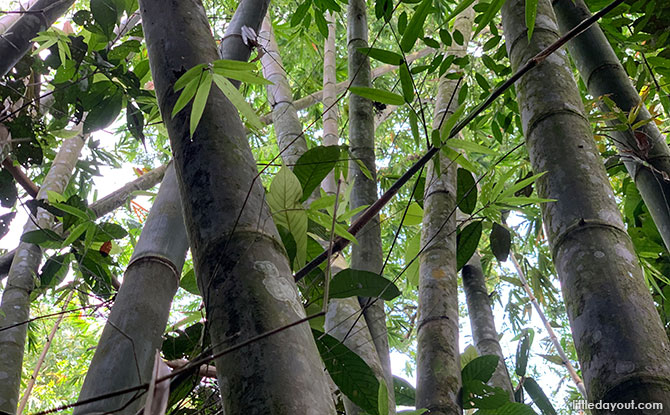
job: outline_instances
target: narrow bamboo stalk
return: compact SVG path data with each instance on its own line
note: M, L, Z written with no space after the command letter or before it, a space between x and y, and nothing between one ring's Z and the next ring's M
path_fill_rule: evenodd
M453 213L456 207L456 165L441 153L436 156L439 160L437 172L435 163L429 163L427 167L421 242L422 250L419 256L420 265L417 334L417 408L428 408L430 413L438 415L460 414L459 391L461 387L460 370L460 356L458 346L459 327L458 320L458 278L456 266L456 217ZM432 129L437 130L444 136L448 134L444 122L456 110L459 81L447 78L445 73L439 80ZM465 55L471 34L475 11L470 7L458 15L454 23L454 30L459 30L464 36L463 45L450 48L449 53L459 57Z
M499 387L507 391L512 402L514 401L514 391L505 362L505 357L501 348L489 297L479 255L475 253L462 270L462 277L474 345L479 355L496 355L500 359L490 381L493 386Z

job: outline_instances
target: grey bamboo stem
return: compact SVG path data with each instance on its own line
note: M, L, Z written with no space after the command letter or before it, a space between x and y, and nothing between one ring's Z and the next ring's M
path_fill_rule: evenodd
M325 18L328 23L328 36L324 43L323 95L323 138L322 142L324 146L339 145L339 140L338 121L339 117L338 108L336 103L337 99L336 76L336 28L335 15L328 11ZM327 194L334 194L336 189L336 181L334 176L334 172L331 172L322 183L322 187Z
M633 131L611 131L624 164L637 186L667 248L670 249L670 150L664 136L653 121ZM640 103L640 97L600 27L597 23L583 33L568 43L568 49L591 95L596 97L608 95L621 110L628 113ZM553 6L557 16L561 32L567 32L592 14L582 0L553 0ZM646 107L643 103L635 122L652 118ZM649 144L649 150L643 150L635 135L641 135ZM604 102L599 103L604 112L613 111ZM619 122L615 120L608 123L614 125Z
M20 18L15 21L0 38L0 76L6 75L28 51L33 43L32 39L41 31L48 29L54 22L72 6L75 0L38 0L30 8L28 13L21 14Z
M491 385L502 388L509 393L511 401L514 402L514 391L505 362L505 357L501 348L490 301L482 268L479 254L475 253L462 270L463 285L468 311L474 345L479 355L495 355L499 357L498 365L490 380Z
M584 380L590 401L619 402L661 402L665 408L670 408L670 348L659 317L647 287L630 238L627 233L593 139L589 121L584 114L582 101L565 54L550 55L515 84L528 151L534 172L548 172L536 182L539 197L557 200L542 205L544 223L561 287ZM502 8L503 24L508 54L514 70L559 38L555 17L549 0L539 0L535 30L531 42L528 41L523 0L508 0Z
M163 334L168 320L171 303L178 287L188 245L184 224L177 180L173 165L169 164L158 194L150 212L125 273L123 281L100 339L79 396L80 401L112 391L148 382L151 378L156 349L160 349ZM121 414L135 414L141 406L142 399L133 399L134 394L130 393L76 407L74 414L102 413L110 411Z
M307 151L307 143L302 131L302 126L293 102L291 90L274 35L269 13L263 21L259 35L259 40L264 51L261 61L264 77L274 84L267 85L268 100L272 110L272 117L277 141L284 163L288 165L295 165L299 157Z
M162 165L144 174L133 181L128 183L115 191L93 203L89 207L95 212L96 218L100 218L106 214L111 212L123 205L129 200L133 198L133 193L137 191L149 190L162 180L167 165ZM4 278L8 273L14 256L17 250L15 249L0 257L0 279ZM60 230L60 225L56 225L54 229L56 231Z
M375 157L374 118L371 100L350 93L349 100L349 139L351 156L361 161L372 175L372 179L366 177L355 162L349 163L349 180L353 181L350 203L352 209L375 202L377 198L377 187ZM348 70L349 82L352 86L371 87L371 70L368 56L357 49L368 46L368 31L365 0L349 0L347 12L347 30ZM389 394L389 407L395 414L395 402L389 350L384 300L359 297L359 301L381 363ZM357 236L358 244L351 249L351 268L379 273L382 269L383 259L379 215L376 215L361 231Z
M30 295L35 287L35 278L42 260L42 250L40 246L21 241L14 256L9 272L7 284L2 294L2 301L0 305L0 328L14 326L14 327L0 331L0 373L4 374L0 379L0 413L15 414L17 409L27 329L27 324L17 324L28 320L30 312ZM63 192L70 178L84 143L84 137L80 135L63 142L43 183L37 196L37 200L47 200L47 191L53 191L59 194ZM30 217L25 226L23 233L40 229L51 229L53 225L53 216L40 207L36 217Z
M585 386L581 378L567 356L559 341L557 336L550 323L546 317L537 299L534 295L528 283L523 270L517 260L514 253L510 251L510 259L512 262L524 289L531 303L535 309L549 335L551 341L568 372L572 380L583 397L587 397Z
M198 127L191 138L189 131L189 107L172 118L170 114L179 94L172 89L175 82L188 68L218 59L219 55L201 3L196 0L140 0L140 7L150 63L159 105L172 145L185 219L200 291L203 295L214 354L264 333L302 320L305 315L280 238L265 202L264 190L260 181L256 180L257 167L237 111L230 101L216 88L212 88ZM335 414L321 359L306 321L248 344L244 348L216 357L215 362L225 413L270 413L285 414L308 413L316 408L323 414ZM241 26L247 26L258 32L269 2L261 0L243 0L239 4L222 42L222 58L246 61L252 50L241 40ZM179 31L164 31L179 21Z
M461 387L460 370L460 357L458 345L458 291L456 261L456 217L452 213L456 206L456 166L440 153L438 157L441 171L435 171L435 164L430 162L427 167L421 245L423 249L419 257L419 318L417 324L417 408L426 408L434 415L460 414L459 391ZM458 81L446 78L446 74L438 80L437 99L433 119L433 130L440 130L443 137L448 134L443 123L457 108L457 99L451 99L458 94ZM470 7L459 14L453 28L464 34L463 46L451 48L448 53L458 56L464 56L471 35L474 12Z

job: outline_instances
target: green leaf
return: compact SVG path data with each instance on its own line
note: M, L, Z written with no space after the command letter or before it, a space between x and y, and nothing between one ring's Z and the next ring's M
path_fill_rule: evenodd
M93 241L96 242L104 242L109 241L115 239L121 239L128 235L128 232L121 226L117 224L109 222L104 222L99 225Z
M474 38L481 30L489 24L498 13L502 6L505 0L492 0L489 4L486 10L480 20L475 32L472 37Z
M473 345L469 344L471 345L466 346L465 350L461 354L460 359L461 363L461 367L465 367L468 363L477 358L479 355L476 349Z
M543 415L556 415L557 413L550 401L537 382L532 378L525 378L523 381L523 387L528 393L537 407L539 408Z
M332 216L327 214L310 208L307 212L308 218L313 221L320 225L324 228L329 231L332 227ZM349 240L355 244L357 244L356 238L352 234L348 232L347 228L342 225L338 223L335 223L335 229L334 227L335 234Z
M69 265L71 254L67 254L51 256L46 262L44 266L41 268L39 276L40 282L40 288L43 289L55 287L63 281L69 270Z
M463 383L475 380L478 380L485 383L489 381L494 373L499 361L499 357L495 355L484 355L476 358L469 362L462 370L462 379Z
M539 354L537 354L550 362L563 367L564 363L561 357L557 355Z
M268 80L260 76L255 75L249 71L237 70L220 69L214 68L213 72L228 78L236 80L250 84L267 85L271 85L273 83Z
M117 21L118 13L115 2L112 0L90 0L90 6L91 12L95 20L100 26L108 37L112 34L113 29Z
M70 214L84 220L88 221L90 218L86 211L70 205L63 203L52 203L51 205L62 211Z
M303 265L306 259L307 239L307 231L308 219L307 214L300 203L300 199L303 193L299 180L291 170L285 166L283 166L272 181L267 199L275 222L289 230L295 241L296 245L296 253L295 266L299 267Z
M499 153L489 148L473 142L456 138L450 138L446 143L452 148L465 150L468 154L473 152L490 155L496 155Z
M421 141L418 125L418 119L416 114L414 111L410 110L409 115L409 121L411 129L412 135L414 139L416 145L420 145Z
M400 42L401 50L408 53L412 48L423 31L423 26L430 9L432 2L431 0L423 0L416 9L405 30L402 38Z
M393 282L376 273L361 270L345 269L336 274L332 279L330 285L330 298L345 298L354 296L365 297L378 297L388 301L400 295L400 291Z
M327 23L323 14L315 11L314 15L317 28L322 36L325 38L329 37L328 36L328 23Z
M376 48L356 48L359 52L368 56L373 59L377 60L381 62L397 66L403 62L403 58L401 55L394 52Z
M70 245L80 237L88 228L89 222L82 222L70 231L70 233L63 243L62 243L61 247L64 248Z
M462 168L458 168L457 173L457 192L456 199L459 209L466 214L470 214L475 210L477 199L477 191L475 179L471 172Z
M180 281L180 287L192 294L196 295L200 295L199 289L197 283L196 276L194 268L190 268L186 273L184 273Z
M308 0L299 5L291 17L290 22L290 27L295 27L302 22L310 8L312 1Z
M453 39L457 44L462 46L464 42L464 37L462 33L458 30L455 30L453 33Z
M385 381L379 382L378 397L378 415L389 415L389 402L388 391Z
M476 221L468 225L462 230L457 233L457 271L459 271L467 262L472 256L476 250L482 233L482 221Z
M397 415L422 415L427 413L429 409L425 408L420 408L422 409L408 410L399 411L398 410Z
M525 23L526 21L528 40L531 40L534 29L537 11L538 0L525 0Z
M465 109L465 105L461 105L445 120L440 122L440 126L441 138L442 142L445 142L452 137L451 131L461 117Z
M121 89L117 87L116 91L111 95L107 96L90 110L85 118L83 128L83 133L87 134L97 130L105 128L114 122L121 111L123 102L123 93Z
M442 23L446 25L449 22L455 17L470 6L476 0L464 0L458 5L444 21L445 22ZM445 41L446 46L450 46L451 42L447 44Z
M245 118L252 128L258 130L262 130L264 126L260 119L254 110L246 101L243 96L235 86L226 78L218 74L214 73L213 75L213 79L217 86Z
M314 191L334 168L340 156L340 146L318 146L307 151L299 158L294 167L293 172L298 179L302 188L302 194L300 201L305 201Z
M511 235L508 229L503 226L498 224L494 222L492 226L490 237L490 243L491 249L495 257L501 262L506 261L508 256L510 252L511 244Z
M417 225L421 224L423 219L423 209L416 202L412 202L408 207L407 212L403 221L402 225L410 226Z
M412 103L414 96L414 89L413 85L412 78L407 65L403 63L399 69L399 73L404 100L408 103Z
M213 75L211 71L205 71L201 79L196 92L191 110L190 121L190 137L193 138L196 129L202 116L211 88Z
M519 181L501 191L499 198L504 198L511 195L533 183L539 178L546 174L547 171L542 172Z
M523 335L522 339L519 342L517 347L516 358L515 373L521 377L525 376L529 357L532 337L527 330Z
M421 232L417 232L408 242L405 249L404 263L405 269L404 273L406 276L407 281L411 286L418 287L419 279L419 261L414 259L419 254L421 241Z
M329 335L313 330L313 334L319 351L329 374L342 393L363 410L373 414L378 414L378 403L379 381L370 367L356 354L338 340Z
M477 171L476 167L463 155L450 148L447 146L442 146L441 151L446 156L451 160L456 162L466 169L472 172Z
M353 93L364 98L374 101L386 104L393 105L402 105L406 102L402 96L389 91L366 87L350 87L349 90Z
M440 29L439 31L439 35L441 40L444 45L448 47L451 46L452 42L452 38L449 32L445 29Z
M180 77L175 83L174 87L174 91L176 92L183 88L187 85L195 81L199 80L204 69L206 65L204 64L200 64L193 67L188 70L182 75Z
M424 36L423 41L427 46L435 49L439 49L440 45L436 40L431 38L432 37L425 37Z
M394 375L393 377L394 385L394 392L397 405L408 406L415 406L416 396L416 391L414 387L407 381L399 377Z
M172 112L171 116L174 118L176 114L184 108L193 98L195 94L198 89L199 81L197 77L185 86L174 106Z

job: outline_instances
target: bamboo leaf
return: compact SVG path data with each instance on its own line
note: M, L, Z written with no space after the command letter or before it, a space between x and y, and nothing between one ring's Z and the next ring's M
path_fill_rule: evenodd
M195 80L197 81L200 77L205 66L204 64L200 64L195 66L191 68L182 75L180 77L175 83L174 88L174 92L178 91Z
M448 146L455 149L460 149L464 150L469 153L473 152L490 155L497 155L497 152L487 147L478 144L471 141L464 140L456 138L450 138L447 142Z
M256 69L256 63L233 60L220 59L213 62L212 65L215 73L218 73L220 71L243 71L248 72L252 71Z
M557 413L550 401L542 389L536 381L532 378L525 378L523 381L523 387L528 393L537 407L539 408L543 415L556 415Z
M374 101L386 104L393 105L403 105L405 102L404 98L400 95L384 90L366 87L350 87L349 90L353 93L364 98Z
M307 212L308 218L328 230L332 229L332 216L316 210L310 208ZM355 244L357 244L356 238L352 234L348 232L347 228L342 225L338 223L335 223L335 229L334 227L335 234L349 240Z
M197 77L185 86L182 92L174 105L173 110L171 116L174 118L176 114L184 108L193 98L198 88L199 83Z
M401 50L408 53L412 48L423 31L423 26L430 9L432 2L431 0L423 0L417 7L404 32L400 42Z
M82 235L88 228L89 222L84 222L77 225L74 229L70 231L70 233L63 243L62 243L61 247L64 248L70 245Z
M412 103L414 96L414 89L411 75L408 68L407 64L403 63L399 69L399 73L404 99L407 103Z
M534 29L537 11L538 0L525 0L525 23L526 21L528 40L531 40Z
M533 183L539 178L547 173L546 171L542 172L524 179L517 182L511 186L506 188L500 192L499 198L504 198L511 195Z
M452 136L451 131L461 117L465 110L465 105L460 105L448 118L440 123L440 130L441 134L442 142L446 142ZM442 113L438 116L442 117Z
M192 105L190 119L190 137L192 138L201 118L211 89L212 79L212 75L211 71L205 71L199 83Z
M257 130L261 130L264 126L260 119L254 110L246 101L243 96L235 86L227 79L223 76L215 73L213 75L213 79L217 86L244 117L251 127Z
M482 231L482 221L476 221L468 225L462 230L457 233L457 271L461 269L473 255L478 245Z
M505 0L493 0L489 3L488 7L481 18L475 32L472 37L474 38L481 30L489 24L498 13L502 6Z
M422 223L423 215L424 213L422 208L416 202L412 202L409 206L406 214L401 226L409 226L418 225Z
M255 75L249 71L243 70L238 70L220 69L214 68L213 72L228 78L236 80L250 84L267 85L271 85L273 83L268 80L260 76Z
M408 242L405 249L404 263L405 269L404 273L408 283L412 286L417 287L419 280L419 261L414 259L419 255L421 239L421 232L417 232Z
M463 213L468 214L472 213L476 207L477 197L477 191L475 179L470 171L462 168L458 168L457 173L457 192L456 199L459 208Z
M494 222L492 228L490 235L490 243L491 249L494 255L498 261L502 262L506 261L510 251L511 245L511 235L508 229L505 228L505 227Z
M331 298L345 298L354 296L365 297L378 297L388 301L400 295L400 291L394 283L379 274L367 271L350 269L345 269L336 274L332 279L330 285L330 294Z
M449 22L455 17L471 5L476 0L464 0L451 12L449 16L445 19L443 24L445 24ZM448 43L444 41L445 45L450 46L451 42Z
M515 373L521 377L525 376L529 357L532 337L527 330L523 335L522 339L519 342L517 347L516 358Z
M387 64L398 66L403 62L403 58L401 55L394 52L376 48L369 47L371 48L356 48L359 52L368 56L371 58Z

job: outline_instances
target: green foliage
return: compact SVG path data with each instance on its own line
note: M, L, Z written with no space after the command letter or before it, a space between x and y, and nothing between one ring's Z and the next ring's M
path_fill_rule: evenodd
M331 298L344 298L353 296L368 297L378 297L384 300L389 301L400 295L400 291L394 283L380 275L367 271L350 269L346 269L337 273L330 282L330 289L329 294Z

